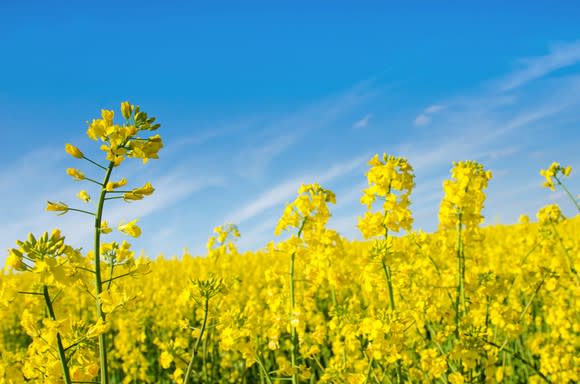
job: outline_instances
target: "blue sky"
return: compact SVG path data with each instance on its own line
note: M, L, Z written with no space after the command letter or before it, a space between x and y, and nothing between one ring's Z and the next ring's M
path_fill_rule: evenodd
M416 170L416 188L412 196L416 229L435 230L443 180L448 176L452 160L478 159L494 172L485 213L487 223L513 223L521 213L532 215L545 204L558 202L570 216L575 212L563 194L542 189L538 171L556 160L576 168L567 184L580 193L580 6L572 2L482 2L478 5L454 2L350 2L243 2L216 2L203 6L190 2L24 2L0 2L0 116L4 145L0 154L0 249L6 249L29 233L61 227L71 244L90 249L91 219L70 213L60 218L44 210L46 200L59 200L83 207L74 194L92 186L72 181L65 173L66 167L90 168L63 153L67 141L96 156L95 143L85 137L86 121L98 117L101 108L118 108L120 101L129 100L158 118L165 144L159 159L145 166L129 161L117 172L136 187L150 180L158 191L149 199L131 204L111 203L104 214L111 224L138 218L145 235L133 242L136 250L145 249L148 255L180 255L184 248L201 254L214 226L227 222L238 223L242 234L239 244L242 249L258 249L274 238L273 230L286 202L292 201L301 182L318 182L336 192L338 200L330 226L351 238L360 238L355 222L365 209L358 202L365 180L366 161L375 153L386 152L407 157Z

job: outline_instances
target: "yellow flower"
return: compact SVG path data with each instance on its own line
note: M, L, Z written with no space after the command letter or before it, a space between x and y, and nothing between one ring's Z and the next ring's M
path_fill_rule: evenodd
M161 354L160 359L160 363L163 369L166 369L170 367L172 362L173 362L173 357L169 352L165 351L164 350Z
M540 170L540 175L544 177L545 179L543 186L552 190L556 189L555 188L554 180L559 184L561 183L560 178L559 180L558 175L566 176L566 177L570 176L572 169L570 166L563 166L557 162L553 162L548 169L544 170L544 169Z
M94 119L87 130L87 136L93 140L97 140L100 139L104 140L106 136L106 130L107 126L105 122L103 120L99 119Z
M570 176L572 170L571 166L569 166L565 167L562 171L562 174L567 177Z
M98 319L98 320L94 325L90 327L86 334L86 337L90 338L92 337L96 337L108 331L109 327L110 324L106 322L101 319Z
M107 222L103 220L101 223L100 233L101 232L103 234L107 234L112 232L112 230L109 226Z
M104 108L101 112L102 118L107 124L109 126L111 126L113 123L114 115L114 111L112 110L104 110Z
M556 224L562 221L564 217L558 205L553 203L552 205L548 205L540 209L537 215L538 220L540 224L548 224L552 223Z
M76 147L71 144L68 144L68 142L65 146L65 151L72 156L76 158L82 159L83 157L83 153Z
M85 190L81 190L77 195L77 197L85 202L91 201L90 200L91 198L89 194Z
M135 220L129 222L125 224L122 224L118 226L119 231L123 232L132 237L138 238L141 234L141 230L136 224L138 220L139 219L135 219Z
M484 202L486 197L484 192L492 175L490 171L486 171L482 165L474 161L463 161L459 162L455 162L451 171L452 179L444 181L443 187L445 195L441 203L439 214L440 229L455 229L459 223L469 231L476 231L479 225L483 220L483 216L481 212L484 206Z
M284 230L290 227L298 228L302 222L304 232L311 231L319 227L323 227L328 221L331 215L326 203L336 203L336 198L334 193L327 189L322 188L319 184L314 183L312 184L302 184L298 191L298 196L294 202L286 206L285 210L276 227L275 234L278 235Z
M519 216L518 223L521 224L528 224L530 223L530 219L528 215L523 214Z
M145 185L139 188L136 188L131 191L136 194L144 195L148 196L152 194L155 190L152 186L150 182L147 182Z
M183 369L179 368L177 368L174 372L172 376L173 380L177 382L181 382L183 379L184 372Z
M126 101L121 103L121 108L122 114L125 119L129 120L133 111L133 106L128 102Z
M406 159L383 154L382 161L376 153L368 163L371 167L367 173L369 187L364 190L360 202L368 207L364 217L359 220L358 226L365 238L384 236L388 230L398 232L402 229L410 230L413 222L413 218L410 209L410 195L414 186L414 178L413 169ZM378 199L384 202L381 212L371 213L373 202Z
M126 185L127 184L127 180L126 178L122 178L121 180L114 182L108 182L106 186L106 190L109 191L113 191L113 190L121 187Z
M80 171L74 168L68 168L66 172L67 172L68 175L72 177L76 180L81 180L85 179L85 175Z
M148 196L152 194L155 190L152 186L151 183L147 182L143 187L133 189L132 191L128 192L123 195L124 200L128 201L131 200L140 200L144 198L144 196Z
M9 255L6 262L6 265L11 268L18 271L24 271L28 269L27 265L22 261L22 253L16 249L12 249L9 251Z
M464 378L462 374L457 372L453 372L455 373L451 373L448 377L448 380L450 384L463 384L464 382Z
M53 211L65 213L68 212L69 208L67 204L60 202L56 202L58 203L48 201L47 204L46 210L49 211Z

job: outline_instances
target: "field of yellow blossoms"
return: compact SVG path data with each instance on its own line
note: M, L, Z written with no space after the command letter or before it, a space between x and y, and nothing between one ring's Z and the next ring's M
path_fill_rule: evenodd
M94 215L94 241L81 251L68 246L61 231L24 235L8 252L7 264L0 278L0 382L5 383L357 383L580 383L580 282L577 270L580 260L580 217L565 218L556 204L545 207L532 219L523 216L518 225L481 227L486 188L492 183L492 173L473 160L453 163L440 208L437 233L413 232L411 204L414 181L413 167L406 159L384 155L369 160L368 188L360 193L365 212L357 224L366 241L349 241L326 225L336 199L334 193L317 184L302 185L295 200L287 205L274 232L282 239L254 252L238 252L234 241L241 235L231 223L217 228L207 244L207 256L149 260L135 255L129 242L107 242L107 234L115 229L135 238L142 233L135 220L117 225L106 221L109 199L132 201L143 199L155 192L153 185L130 186L131 175L121 174L124 161L157 159L163 144L155 119L125 101L116 120L114 112L103 110L101 118L91 121L87 134L100 145L104 159L89 159L80 148L66 144L73 166L66 173L88 187L78 193L78 203L48 202L47 209L58 214ZM578 201L564 186L571 169L556 163L541 172L547 188L564 190L578 209ZM89 166L103 172L102 180L93 180L84 175Z

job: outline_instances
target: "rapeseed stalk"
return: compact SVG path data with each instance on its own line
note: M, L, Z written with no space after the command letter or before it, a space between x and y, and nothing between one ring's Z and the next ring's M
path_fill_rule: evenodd
M64 214L70 211L76 211L94 216L94 241L93 246L95 293L96 314L98 319L104 323L107 315L103 309L103 302L104 284L112 282L116 257L112 257L109 261L111 266L109 279L105 282L102 276L102 259L103 247L101 243L101 235L111 231L103 216L105 200L122 199L128 201L141 200L155 191L149 182L142 187L124 191L117 189L126 185L128 181L124 178L116 182L110 181L114 169L129 157L142 159L143 163L147 163L149 159L157 159L159 150L163 147L161 137L156 135L145 138L138 136L144 132L157 130L161 124L154 124L155 118L150 118L136 106L124 101L121 105L121 113L124 119L124 125L115 125L114 120L114 110L102 110L102 119L94 119L89 125L87 132L88 137L93 140L102 142L100 149L105 152L108 164L105 166L89 158L79 149L71 144L66 144L65 151L73 157L85 160L104 171L102 183L86 176L82 171L72 168L67 169L67 174L77 181L88 181L99 186L100 190L95 213L81 209L70 208L67 204L48 202L47 210L60 212ZM101 384L109 384L106 333L98 334L100 375ZM128 223L119 225L118 230L136 238L142 233L134 220ZM83 189L77 196L86 203L90 200L90 195Z
M62 287L71 282L65 277L58 280L55 279L55 270L63 260L67 258L67 253L70 254L74 252L71 248L64 243L64 238L58 230L54 230L50 236L46 232L37 239L33 234L29 234L27 241L17 241L19 248L10 250L8 261L8 265L19 271L32 271L38 274L39 280L41 282L42 292L19 292L23 294L36 295L42 296L51 322L58 323L53 305L54 299L50 294L49 289L49 285L59 285ZM60 364L63 379L66 384L72 384L70 371L64 346L62 336L60 331L56 331L55 335L58 357Z
M223 287L223 281L212 277L212 278L205 280L196 280L192 282L198 290L198 295L203 300L203 304L196 299L196 303L203 306L204 317L202 323L199 334L191 353L191 357L183 380L183 384L187 384L193 369L196 354L198 350L206 328L209 312L209 301L214 297L219 294Z
M277 225L275 232L276 236L288 228L293 227L298 229L297 235L292 235L289 241L291 250L290 253L289 286L290 294L290 312L291 346L292 384L298 384L300 379L299 374L298 357L299 353L299 339L297 329L298 324L300 320L297 315L295 284L295 265L296 255L303 233L308 239L323 229L331 216L326 203L336 203L336 197L332 191L322 188L319 184L301 185L298 191L298 198L292 203L287 205L282 216Z
M389 231L398 232L402 229L407 231L411 229L413 219L409 208L410 204L410 195L414 186L414 178L413 169L406 159L383 154L381 161L376 154L368 163L371 167L367 173L369 187L362 192L361 203L368 207L364 217L359 220L358 227L366 239L382 236L382 240L377 240L373 246L371 256L379 260L386 279L389 296L391 310L395 312L396 308L392 272L389 260L391 256L392 241L389 235ZM373 203L378 199L383 201L382 210L375 212L371 211Z
M572 258L558 231L557 226L560 223L565 220L565 218L561 211L559 205L554 204L543 207L538 213L537 216L541 231L545 234L555 237L563 252L566 266L569 272L574 278L577 285L580 286L580 278L576 269Z
M491 171L485 171L482 165L474 161L455 162L451 172L452 179L444 181L443 186L445 195L441 203L439 214L439 231L455 230L456 234L455 249L455 255L457 262L457 279L455 309L455 329L456 337L460 339L461 320L466 312L465 265L465 241L477 240L479 224L483 221L482 211L485 198L484 190L492 176Z

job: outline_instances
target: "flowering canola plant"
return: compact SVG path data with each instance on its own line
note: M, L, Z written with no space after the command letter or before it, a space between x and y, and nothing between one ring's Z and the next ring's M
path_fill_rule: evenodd
M274 233L288 235L253 252L239 252L234 241L242 235L233 223L217 227L207 243L208 255L152 259L136 258L128 241L106 243L100 238L115 229L133 238L141 234L137 219L109 225L104 205L111 200L134 202L154 193L152 184L127 189L128 179L111 177L127 158L156 159L163 142L158 135L143 135L158 128L151 118L127 102L120 106L124 124L115 124L112 110L90 123L87 136L99 142L107 164L88 158L80 149L67 143L65 151L75 158L104 171L103 181L92 180L82 169L71 168L66 172L77 182L95 184L97 194L83 188L78 194L81 208L62 202L49 202L46 209L61 214L76 213L94 216L95 238L89 253L70 247L61 231L28 236L9 251L0 283L0 381L8 383L247 383L442 383L571 383L579 381L580 291L577 268L580 251L580 217L566 218L557 204L540 209L536 223L524 216L516 225L482 226L485 189L492 186L491 172L472 160L455 163L443 188L438 232L428 233L412 231L411 193L414 187L414 170L407 159L390 155L375 156L369 161L368 183L360 202L367 208L357 224L366 241L349 241L327 226L336 195L319 184L301 185L296 199L285 207ZM546 188L566 188L563 181L572 171L556 163L543 173Z

